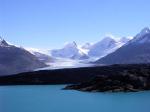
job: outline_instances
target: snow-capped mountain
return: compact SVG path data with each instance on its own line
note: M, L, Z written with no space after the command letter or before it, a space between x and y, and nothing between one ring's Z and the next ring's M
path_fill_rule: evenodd
M88 43L85 43L85 44L81 46L81 48L87 50L91 48L92 44Z
M71 42L73 43L69 43L65 45L62 49L51 50L50 53L52 57L62 58L77 59L87 59L88 57L78 46L76 43L77 42Z
M147 27L146 27L142 30L141 31L141 32L134 37L135 38L128 43L140 44L141 42L141 44L146 43L150 43L150 36L149 38L150 33L150 29Z
M125 37L119 39L115 39L112 37L106 37L104 38L100 41L92 45L88 53L89 56L94 57L100 58L105 56L113 52L119 48L127 42L129 41L129 39Z
M83 44L83 45L79 47L81 51L85 53L87 56L88 54L88 53L92 45L91 43L87 43Z
M94 44L86 43L82 46L78 46L76 43L76 42L69 43L65 45L62 49L51 50L50 52L52 57L63 58L76 59L85 60L83 59L96 58L100 58L105 56L108 55L108 54L113 52L129 41L129 38L124 37L119 39L115 39L112 37L106 37L104 38L100 41Z
M150 29L146 27L147 28L145 28L131 40L126 44L114 52L110 54L105 57L102 58L97 61L96 62L96 63L105 64L123 64L144 63L150 63Z
M46 65L42 62L40 61L33 55L26 50L22 48L18 47L17 47L13 45L8 44L5 40L1 38L0 41L0 75L8 75L17 73L22 72L30 71L35 69L38 68L45 67Z

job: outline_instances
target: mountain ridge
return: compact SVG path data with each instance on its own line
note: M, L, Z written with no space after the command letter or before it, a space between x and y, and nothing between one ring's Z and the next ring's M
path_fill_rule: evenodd
M37 68L45 67L47 65L37 59L36 57L29 52L23 48L17 47L13 45L8 44L4 39L1 39L0 44L0 75L8 75L16 73L25 72L33 70Z
M144 28L141 32L137 34L134 38L124 45L118 49L114 52L96 61L95 63L106 64L123 64L140 63L150 63L150 30L148 28Z

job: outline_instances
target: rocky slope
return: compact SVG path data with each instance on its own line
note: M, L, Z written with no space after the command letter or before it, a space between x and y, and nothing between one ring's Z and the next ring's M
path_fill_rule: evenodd
M27 48L26 50L28 51L35 56L41 61L45 63L55 62L54 61L56 60L47 54L45 53L44 53L37 49Z
M23 72L29 71L33 70L37 68L44 67L46 66L43 62L39 61L36 57L24 49L19 47L17 47L13 45L8 44L4 39L1 39L0 42L0 76L3 75L7 75Z

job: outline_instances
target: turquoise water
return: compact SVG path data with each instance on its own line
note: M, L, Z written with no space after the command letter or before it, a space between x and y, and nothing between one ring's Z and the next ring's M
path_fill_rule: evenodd
M47 86L1 86L0 89L0 112L150 112L150 92L126 93L89 93L76 91L68 90L62 90L60 89L64 87L64 85L49 85Z

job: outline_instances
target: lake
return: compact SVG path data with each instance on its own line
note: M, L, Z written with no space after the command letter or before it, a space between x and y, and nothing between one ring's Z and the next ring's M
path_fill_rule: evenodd
M150 91L133 93L94 93L82 92L71 90L61 90L65 85L42 85L40 86L0 86L0 112L150 112Z

